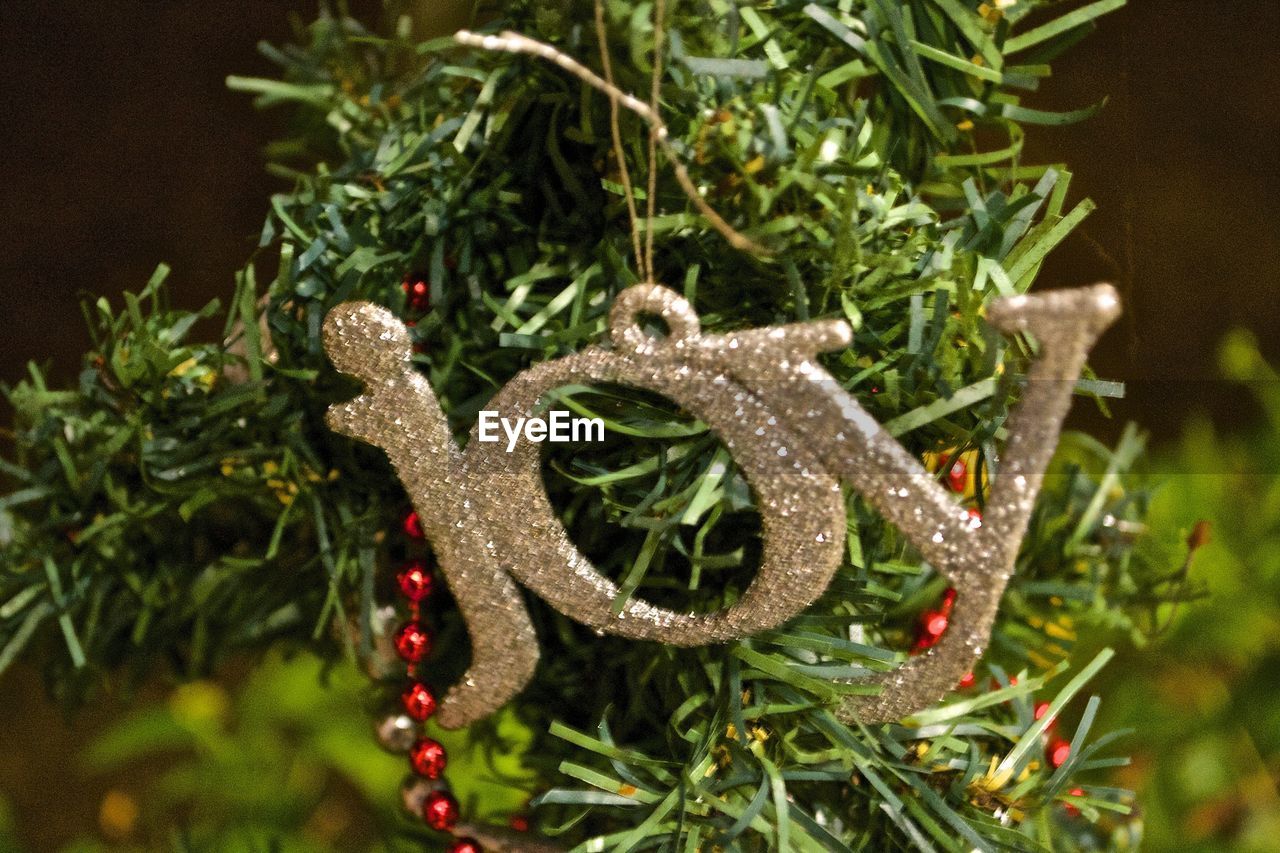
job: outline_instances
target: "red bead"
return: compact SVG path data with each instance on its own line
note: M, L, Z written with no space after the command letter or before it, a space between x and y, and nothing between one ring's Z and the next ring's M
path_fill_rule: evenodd
M947 476L949 486L954 492L963 493L967 490L968 482L968 472L966 463L961 459L957 459L949 468Z
M412 346L414 353L425 353L427 349L426 345L420 341L415 340ZM407 328L412 329L416 328L417 324L415 321L406 321L404 324Z
M939 611L926 611L922 616L920 625L912 651L915 653L919 653L935 646L941 639L947 628L949 619L946 613Z
M972 687L976 682L976 675L971 671L964 674L957 685L958 689L967 689Z
M1041 720L1048 711L1051 703L1047 702L1041 702L1036 705L1034 711L1034 719L1037 721Z
M412 560L404 564L397 576L397 581L401 594L411 602L418 603L429 597L434 587L434 579L426 562L422 560Z
M411 766L417 774L428 779L438 779L442 775L447 763L447 754L443 745L433 739L424 737L417 740L411 749L409 754Z
M1070 802L1066 802L1064 805L1066 812L1073 817L1077 817L1081 814L1079 808ZM1074 797L1082 797L1085 793L1083 789L1078 787L1070 790L1069 794Z
M421 540L425 538L425 534L421 525L417 511L411 511L405 517L402 524L405 534L409 537L413 539Z
M981 509L977 507L971 507L966 511L970 520L969 526L974 529L981 527L983 520L983 515Z
M957 591L953 588L947 588L943 593L941 605L940 609L942 614L949 616L952 610L958 595Z
M431 828L440 831L449 831L455 826L460 816L458 803L452 795L444 791L437 790L430 793L425 799L423 805L423 818Z
M1048 758L1051 765L1055 768L1062 766L1070 756L1070 743L1064 740L1059 739L1051 743L1048 752Z
M428 630L421 624L417 622L409 622L398 631L394 639L395 648L401 659L408 663L417 663L427 656L431 649L431 636Z
M509 824L512 830L519 832L528 832L530 825L528 818L521 815L515 815L510 818Z
M921 616L912 652L919 653L932 647L938 643L946 631L949 623L949 618L958 596L957 591L953 588L947 588L944 592L938 609L925 611Z
M483 849L475 839L468 837L463 837L454 841L448 849L449 853L483 853Z
M402 284L402 288L407 296L407 306L412 311L420 313L426 312L430 306L430 287L428 282L425 278L415 275L411 275L406 277Z
M401 701L406 713L413 719L419 722L425 721L433 715L438 705L433 694L426 685L414 682L401 694Z

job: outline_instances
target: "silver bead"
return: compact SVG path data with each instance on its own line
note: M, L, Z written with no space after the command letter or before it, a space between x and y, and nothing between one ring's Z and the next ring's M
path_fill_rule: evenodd
M407 753L411 748L419 736L419 724L406 714L401 713L388 716L377 723L375 730L378 742L386 750L393 753Z
M430 780L416 776L407 776L402 783L400 792L402 805L406 812L415 817L421 817L424 803L426 798L431 792L441 788L444 784L442 780Z

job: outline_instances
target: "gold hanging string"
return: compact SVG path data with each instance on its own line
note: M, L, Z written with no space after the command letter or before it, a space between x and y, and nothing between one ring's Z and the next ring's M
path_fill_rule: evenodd
M648 151L648 172L645 257L649 275L649 281L653 283L654 265L654 222L656 210L656 194L657 190L656 159L657 135L655 126L650 128ZM662 72L662 53L665 30L665 0L655 0L653 23L654 39L650 107L654 115L660 114L660 96Z
M613 151L618 164L628 212L632 244L638 275L642 281L652 281L652 270L645 267L646 258L642 252L637 211L632 183L622 143L619 120L619 97L610 91L610 123ZM603 0L595 0L595 23L602 66L607 86L614 87L611 58L609 53Z
M455 34L454 38L458 43L490 51L533 55L549 61L605 94L638 115L651 126L657 145L671 164L682 190L698 210L718 232L736 249L759 255L771 255L770 251L737 231L702 198L670 141L668 129L655 109L603 79L568 55L549 45L512 31L505 31L498 35L480 35L464 30Z

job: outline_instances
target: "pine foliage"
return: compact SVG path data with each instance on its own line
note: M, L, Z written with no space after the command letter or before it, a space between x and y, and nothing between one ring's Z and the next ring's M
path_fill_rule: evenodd
M123 667L145 674L163 661L186 676L206 672L237 651L288 641L327 655L373 655L372 617L402 546L393 533L408 504L382 453L326 431L323 410L355 392L325 361L318 334L326 310L345 299L372 299L415 321L420 363L460 436L499 386L522 368L601 340L612 295L638 280L605 97L543 60L372 33L342 15L325 14L287 48L263 47L283 67L279 80L231 78L231 85L293 110L296 135L272 146L273 167L293 188L273 198L260 243L228 304L190 313L167 305L163 271L120 309L102 300L85 305L95 342L74 388L48 388L40 370L6 394L17 414L0 503L0 668L40 647L57 690L78 697ZM1168 554L1141 530L1147 499L1140 437L1131 430L1115 450L1069 434L1034 517L993 643L972 688L898 726L843 726L829 712L838 695L905 656L919 612L935 604L947 583L857 499L849 498L847 561L824 598L791 624L744 642L686 650L598 637L531 599L545 661L514 709L535 736L526 758L539 777L535 814L542 832L587 849L892 850L1085 849L1135 833L1124 792L1088 783L1092 772L1116 762L1112 736L1090 731L1098 700L1071 706L1070 758L1055 769L1041 737L1110 653L1104 652L1062 678L1077 629L1101 623L1140 635L1167 589ZM990 300L1030 288L1046 256L1091 211L1089 201L1069 202L1069 170L1022 162L1024 129L1085 119L1098 105L1056 114L1022 104L1049 75L1048 63L1124 0L1103 0L1066 11L1037 0L781 0L766 5L692 0L669 4L661 106L672 140L708 203L771 254L737 252L693 210L665 164L657 172L656 277L689 296L711 331L834 316L856 328L855 345L827 362L834 375L913 452L966 458L978 475L966 498L979 507L1032 344L999 338L982 321ZM607 420L610 441L549 455L546 483L576 542L631 595L688 607L724 607L749 581L760 539L749 488L714 434L664 401L616 387L566 389L565 404ZM590 3L545 0L504 4L478 30L515 29L600 68ZM651 4L605 3L613 70L621 89L647 93L654 39ZM466 659L466 631L445 608L435 677L447 685ZM621 135L631 176L647 176L647 129L624 112ZM431 311L415 315L400 285L409 272L431 281ZM208 316L224 320L227 343L192 343L192 327ZM1081 391L1099 397L1119 393L1114 384L1085 379ZM472 738L488 750L503 747L482 724Z

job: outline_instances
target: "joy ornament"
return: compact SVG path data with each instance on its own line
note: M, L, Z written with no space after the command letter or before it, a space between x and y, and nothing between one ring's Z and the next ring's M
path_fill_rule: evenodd
M712 614L680 613L632 598L617 614L612 608L618 589L578 551L548 503L537 444L521 438L512 451L472 436L464 452L455 444L432 388L411 364L411 341L405 326L386 309L367 303L345 303L331 310L324 324L324 346L337 369L364 382L362 395L331 408L327 421L334 430L385 450L409 494L468 627L472 648L472 666L441 702L437 718L446 727L461 727L496 710L526 685L539 658L536 638L516 581L569 617L605 633L684 646L729 641L779 625L801 612L824 591L841 561L846 521L838 481L844 481L905 535L958 592L948 631L934 647L873 680L883 688L877 695L847 697L839 710L843 719L872 723L894 720L931 705L950 691L983 653L1077 378L1094 341L1119 313L1118 297L1109 285L1000 299L990 307L989 321L1004 333L1031 332L1040 346L1021 401L1006 423L1008 441L980 524L819 365L816 354L850 346L851 330L843 321L820 321L704 336L690 303L666 287L646 283L621 292L610 315L611 348L597 346L525 369L500 390L488 407L509 420L535 416L549 391L575 383L614 383L645 388L670 398L708 424L724 442L751 484L763 523L763 554L759 572L736 605ZM671 334L653 339L636 321L643 314L662 316Z

